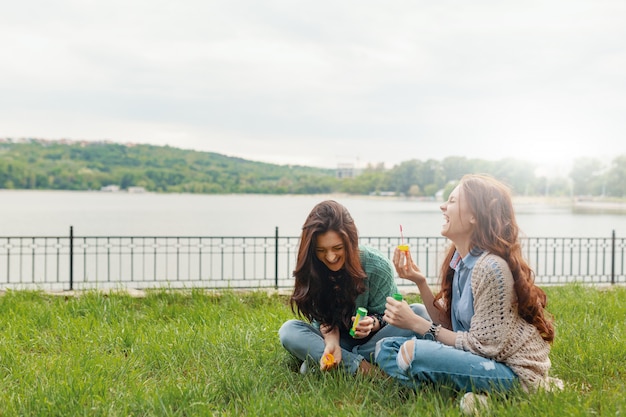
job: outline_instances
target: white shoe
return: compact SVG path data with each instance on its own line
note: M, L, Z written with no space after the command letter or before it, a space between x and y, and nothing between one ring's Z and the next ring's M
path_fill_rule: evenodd
M309 369L307 361L305 361L307 360L303 361L301 365L299 370L300 374L305 375L308 373Z
M460 409L464 415L479 415L480 411L485 411L488 407L487 399L487 395L474 393L472 392L468 392L460 399Z
M301 365L299 370L300 374L304 375L317 372L320 370L319 365L316 366L316 363L311 359L309 359L304 361Z

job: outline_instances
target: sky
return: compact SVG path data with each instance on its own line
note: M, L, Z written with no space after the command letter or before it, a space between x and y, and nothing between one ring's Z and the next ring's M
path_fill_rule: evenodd
M0 138L23 138L105 140L122 143L145 143L214 152L264 162L334 168L345 163L359 168L382 163L388 168L410 159L441 159L450 156L496 160L510 157L533 162L544 172L562 174L576 157L593 157L608 162L626 151L626 3L622 0L582 0L372 1L179 0L19 0L0 4Z

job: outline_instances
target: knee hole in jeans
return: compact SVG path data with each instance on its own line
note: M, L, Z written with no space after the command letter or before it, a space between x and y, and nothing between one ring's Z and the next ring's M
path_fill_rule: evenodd
M413 359L414 344L414 340L412 339L403 343L400 348L397 358L398 367L404 371L408 369Z

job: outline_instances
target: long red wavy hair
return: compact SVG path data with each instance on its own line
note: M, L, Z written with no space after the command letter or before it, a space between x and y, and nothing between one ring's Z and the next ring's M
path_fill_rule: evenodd
M476 224L470 238L470 246L485 250L501 257L506 261L513 275L515 292L517 297L517 309L520 316L538 329L544 340L552 343L555 333L552 318L545 310L547 299L545 292L534 284L534 273L523 257L519 234L519 227L516 221L510 191L503 183L488 175L473 174L464 176L461 180L460 185L462 191L460 198L466 198L470 210L476 219ZM452 299L452 282L455 271L449 266L456 248L451 244L441 267L441 289L435 298L435 305L450 317L450 305L448 301ZM443 299L444 303L438 302Z

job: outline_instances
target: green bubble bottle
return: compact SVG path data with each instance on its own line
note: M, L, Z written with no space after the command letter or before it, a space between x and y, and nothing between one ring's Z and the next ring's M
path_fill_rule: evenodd
M362 307L358 307L355 314L355 319L353 323L353 325L349 332L352 337L356 336L355 335L356 328L360 320L367 315L367 309Z

